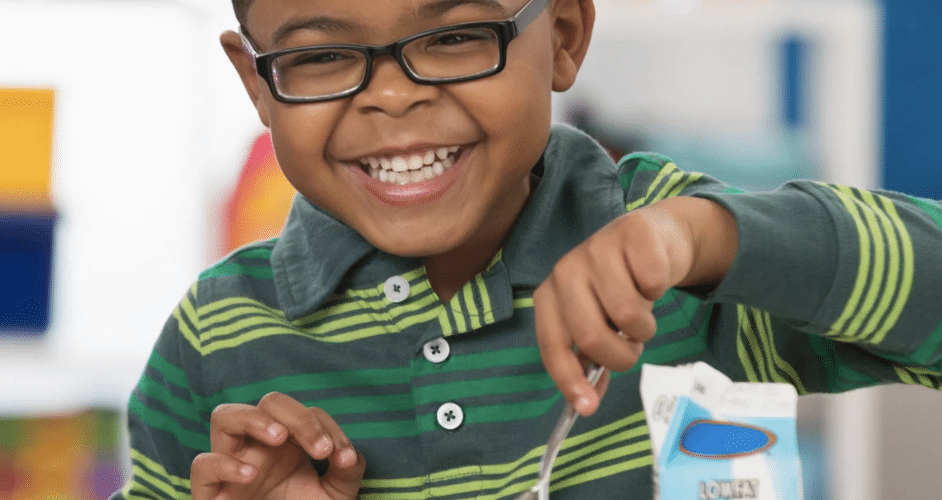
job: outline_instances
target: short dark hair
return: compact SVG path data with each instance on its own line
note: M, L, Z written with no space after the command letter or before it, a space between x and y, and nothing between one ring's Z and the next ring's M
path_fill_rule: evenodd
M245 26L246 22L246 18L247 12L253 0L232 0L234 11L236 18L241 26Z

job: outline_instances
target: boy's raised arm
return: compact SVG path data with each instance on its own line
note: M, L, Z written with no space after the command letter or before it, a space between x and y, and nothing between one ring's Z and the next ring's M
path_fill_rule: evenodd
M650 306L672 286L697 295L710 326L699 333L707 350L700 356L739 380L789 382L801 392L839 391L886 382L916 383L942 388L942 271L942 204L897 193L869 191L808 181L793 181L769 193L745 193L722 185L702 174L681 172L665 158L653 157L622 161L622 179L628 211L564 257L534 295L534 311L544 364L568 400L584 414L595 410L599 398L584 378L574 350L616 371L631 369L641 358L642 344L655 336L657 326ZM615 334L622 330L628 342Z

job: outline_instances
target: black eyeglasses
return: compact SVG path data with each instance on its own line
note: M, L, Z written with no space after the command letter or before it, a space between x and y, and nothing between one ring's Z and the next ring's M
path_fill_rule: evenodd
M486 77L500 72L505 67L508 44L534 20L547 6L549 0L531 0L512 17L501 21L475 22L442 27L415 34L385 46L373 46L341 44L307 46L259 53L243 28L239 29L244 47L255 62L256 71L267 83L274 97L283 103L303 103L333 100L353 95L365 89L370 80L374 59L387 54L393 56L409 78L418 84L440 84L462 82Z

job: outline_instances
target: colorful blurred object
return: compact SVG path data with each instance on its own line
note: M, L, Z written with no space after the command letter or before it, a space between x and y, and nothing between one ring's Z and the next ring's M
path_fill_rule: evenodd
M0 500L99 500L107 497L120 488L123 478L122 461L120 455L119 413L115 411L91 410L72 415L28 418L0 417Z
M0 89L0 272L5 278L0 290L0 332L11 332L15 334L34 334L44 332L49 322L49 302L52 266L53 230L57 218L50 199L50 176L52 143L54 91L46 89Z
M280 233L290 208L295 191L282 173L275 157L269 132L264 132L254 141L247 160L241 172L236 189L227 203L225 217L225 232L223 253L227 253L247 243L275 237Z

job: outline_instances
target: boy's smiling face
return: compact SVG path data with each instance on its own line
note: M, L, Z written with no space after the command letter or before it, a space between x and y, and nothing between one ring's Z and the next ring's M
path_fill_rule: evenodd
M393 254L425 257L443 254L469 246L499 244L516 219L530 192L529 172L543 151L549 136L551 90L564 90L572 84L590 34L572 18L586 17L586 0L559 0L552 2L507 48L506 66L500 73L473 81L436 85L417 84L409 79L392 56L377 57L367 88L352 96L325 102L288 104L277 101L256 74L235 33L227 31L220 40L242 78L264 124L269 126L278 161L286 177L304 196L356 230L376 247ZM260 53L290 47L341 43L369 45L384 45L425 30L466 22L503 20L515 14L528 0L254 0L248 11L244 27ZM289 26L307 26L292 30L275 42L275 34ZM399 173L411 161L420 173Z

